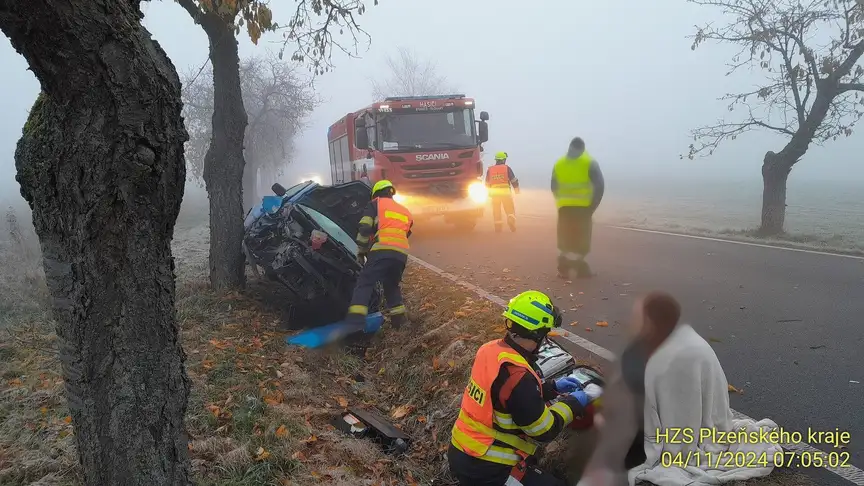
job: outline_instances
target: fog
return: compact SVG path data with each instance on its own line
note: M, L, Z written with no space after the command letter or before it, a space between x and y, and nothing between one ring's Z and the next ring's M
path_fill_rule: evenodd
M728 143L708 159L680 160L690 142L689 129L712 123L727 114L724 103L715 99L727 92L747 90L760 81L759 72L724 77L734 47L708 44L692 52L688 38L696 24L722 20L717 12L678 0L589 2L547 1L542 8L528 8L528 3L509 0L402 2L385 0L360 17L361 25L371 36L371 45L362 38L357 59L338 53L334 57L335 70L316 79L316 90L325 101L310 117L307 129L297 141L297 163L286 173L284 182L293 183L302 175L317 173L329 180L326 128L340 117L372 102L370 79L381 75L386 56L402 45L437 63L441 74L461 92L476 99L478 109L490 112L490 140L485 146L486 162L496 150L508 151L510 164L524 185L546 188L553 162L562 154L572 136L582 136L604 170L608 188L657 184L669 187L741 181L751 187L759 184L761 159L766 150L780 150L783 138L755 132ZM3 36L0 40L3 96L0 102L0 199L18 199L13 156L27 113L39 90L23 59ZM147 26L180 70L201 66L207 58L207 38L180 7L168 1L143 3ZM864 182L864 171L860 163L864 137L859 134L819 147L814 146L792 172L791 186L805 186L814 181L835 181L860 187ZM241 56L266 48L279 49L279 35L271 34L254 46L243 34L241 40ZM294 2L274 3L274 20L286 21Z

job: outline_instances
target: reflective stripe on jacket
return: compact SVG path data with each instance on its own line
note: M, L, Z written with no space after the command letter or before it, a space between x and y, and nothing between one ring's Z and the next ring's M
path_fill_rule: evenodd
M502 340L496 340L485 344L479 348L472 368L470 381L463 394L460 413L452 430L451 442L453 446L471 456L495 463L507 465L516 465L527 457L536 453L538 444L526 436L523 430L516 426L508 414L494 411L491 389L502 364L507 363L525 368L537 380L538 386L542 388L542 381L526 360L521 355ZM541 428L546 425L541 423L535 426Z
M408 232L410 231L412 223L412 217L409 210L392 199L386 198L376 198L378 210L377 217L377 230L374 237L374 243L371 248L371 251L382 250L393 250L407 253L410 247L408 240Z
M505 164L498 164L492 166L487 169L487 179L490 192L494 195L510 194L510 182L508 166Z
M591 206L593 199L593 185L590 178L590 170L592 158L586 151L579 158L572 159L565 156L559 159L554 166L553 175L557 181L556 204L558 208L567 206L586 207Z

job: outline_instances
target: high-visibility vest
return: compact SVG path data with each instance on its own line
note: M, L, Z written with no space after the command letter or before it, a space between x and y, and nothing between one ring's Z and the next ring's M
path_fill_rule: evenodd
M565 156L559 159L554 166L553 175L557 182L558 188L556 196L556 206L559 208L567 206L586 207L591 205L593 198L593 185L590 179L590 168L593 158L586 152L577 158L572 159Z
M374 243L369 251L384 250L395 250L403 253L407 253L410 247L408 240L408 232L411 228L412 218L410 211L406 208L391 198L380 197L376 198L378 211L377 216L377 231L374 237Z
M515 465L537 452L538 444L526 436L513 422L510 416L494 410L491 389L503 363L510 363L527 369L542 389L542 381L523 356L499 339L485 344L478 349L472 369L470 381L463 394L460 413L451 432L451 442L453 446L471 456L495 463L510 465Z
M510 194L510 189L509 172L506 164L497 164L488 168L487 173L487 177L491 194L495 195Z

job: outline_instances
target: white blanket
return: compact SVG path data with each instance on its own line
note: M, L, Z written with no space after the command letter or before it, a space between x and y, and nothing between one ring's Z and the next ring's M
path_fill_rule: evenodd
M734 419L729 404L728 383L718 359L710 345L690 325L680 324L648 362L645 375L645 398L644 421L646 463L629 470L629 485L634 485L636 481L646 481L661 486L690 486L713 485L765 476L771 473L773 453L783 451L778 445L770 443L730 443L730 438L719 433L743 430L758 433L760 429L770 430L778 426L768 418L760 421ZM699 437L716 430L712 437ZM664 432L668 435L665 441L661 438Z

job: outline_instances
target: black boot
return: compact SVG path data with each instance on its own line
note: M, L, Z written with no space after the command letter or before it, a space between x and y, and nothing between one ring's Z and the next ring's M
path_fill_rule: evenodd
M578 278L591 278L597 275L591 269L588 263L584 260L580 260L576 265L577 275Z
M407 323L408 319L406 314L402 313L400 314L390 315L391 324L395 329L399 329L403 324Z
M557 278L564 280L570 280L570 265L566 258L559 256L557 264Z

